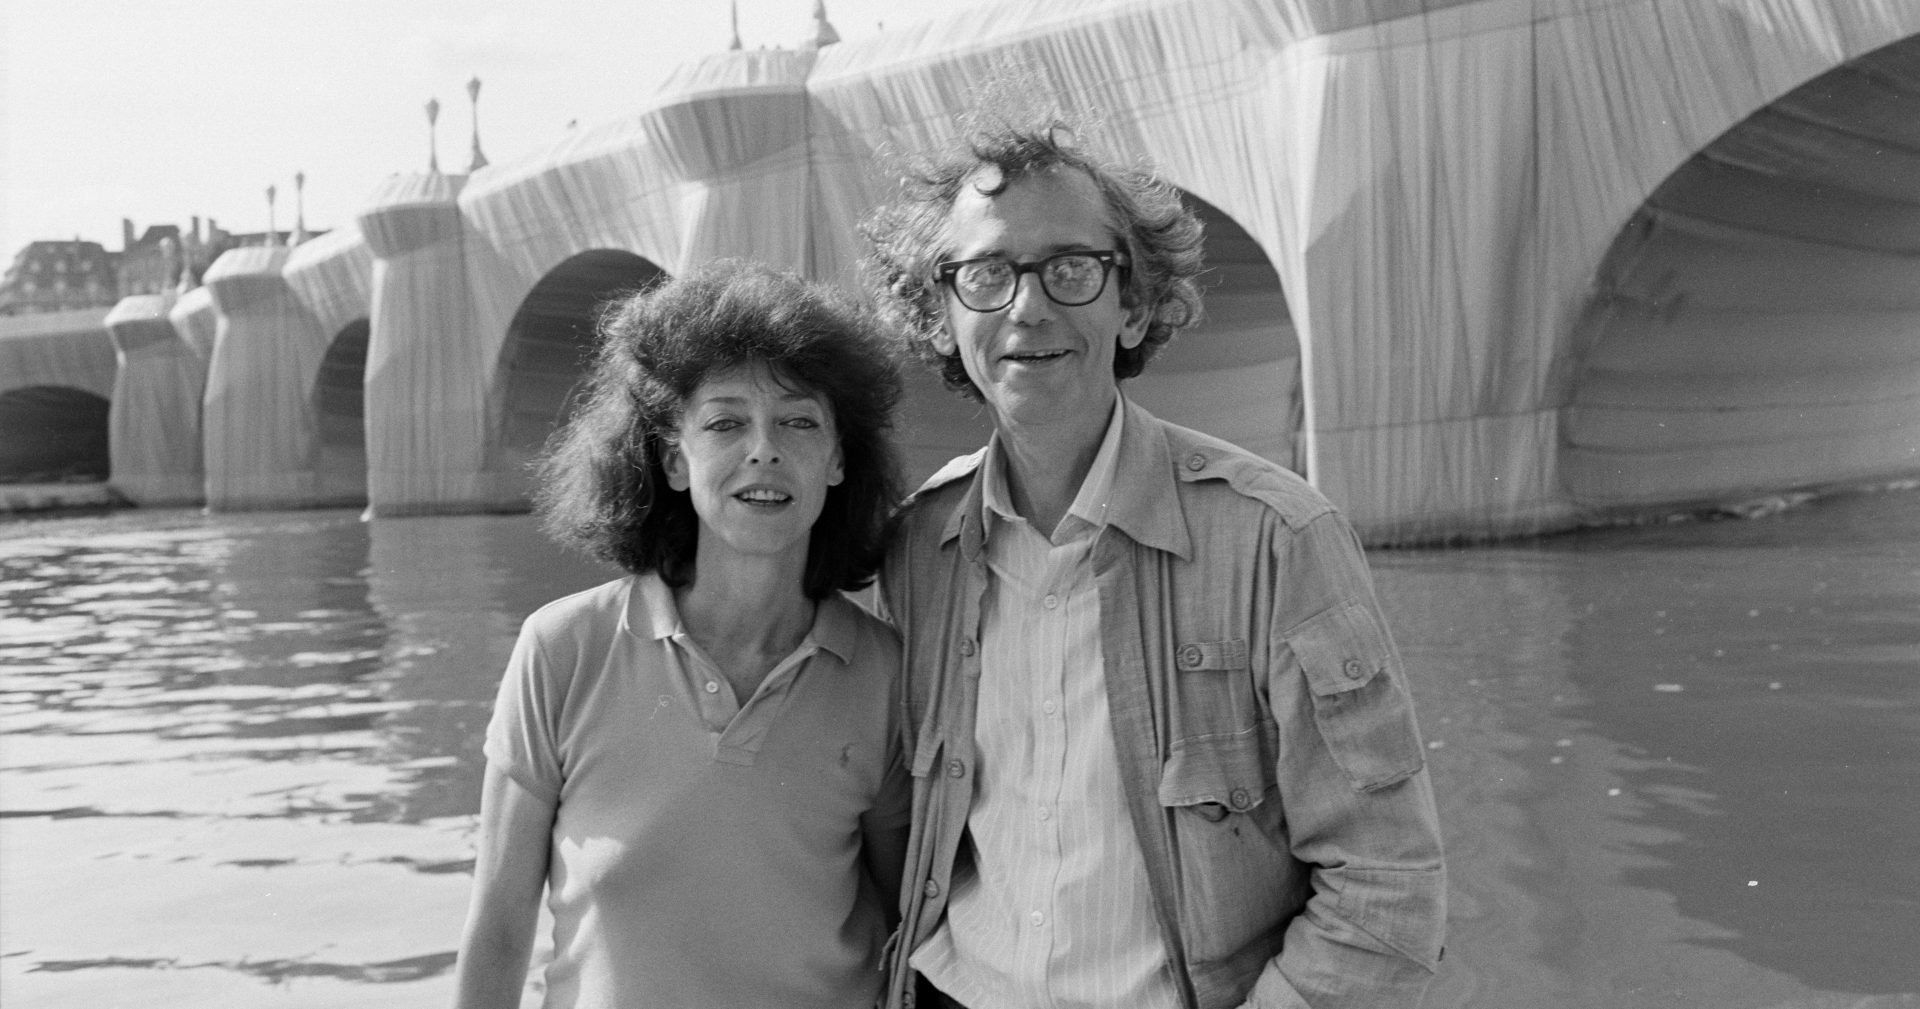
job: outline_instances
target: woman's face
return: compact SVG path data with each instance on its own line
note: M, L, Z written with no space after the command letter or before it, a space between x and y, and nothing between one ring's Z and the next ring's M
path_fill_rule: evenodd
M709 375L688 398L680 421L679 444L666 458L667 481L674 489L689 491L701 525L696 557L703 564L724 559L712 553L760 556L793 555L803 569L811 529L822 510L828 488L843 481L843 461L830 406L815 394L784 386L764 364L741 365Z

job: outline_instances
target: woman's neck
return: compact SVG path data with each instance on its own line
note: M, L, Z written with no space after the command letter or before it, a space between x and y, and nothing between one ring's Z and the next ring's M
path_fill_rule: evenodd
M697 554L694 582L675 591L675 601L685 630L734 686L739 701L743 703L778 663L797 648L812 626L815 607L803 590L804 565L797 567L780 559L748 557L702 563Z

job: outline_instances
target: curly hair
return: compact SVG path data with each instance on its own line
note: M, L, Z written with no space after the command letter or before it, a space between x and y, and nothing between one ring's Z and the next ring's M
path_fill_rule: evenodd
M676 442L687 399L707 377L740 365L763 364L784 384L820 396L831 409L846 478L828 489L822 513L811 531L803 587L809 598L820 599L837 589L856 590L870 583L884 549L889 515L901 497L898 465L889 434L901 393L899 365L872 312L841 291L753 263L723 260L614 301L599 319L600 343L586 398L569 423L551 440L539 466L536 506L544 531L561 543L638 574L657 570L666 583L680 587L692 582L699 524L689 493L670 488L663 461Z
M1122 271L1120 294L1122 308L1148 307L1151 313L1144 337L1136 347L1117 346L1113 366L1116 381L1136 377L1179 330L1200 321L1201 297L1196 278L1202 271L1203 228L1197 216L1184 205L1177 190L1143 165L1108 160L1079 146L1074 125L1055 115L1024 125L978 113L963 120L964 132L945 153L910 163L900 179L898 200L869 214L859 226L871 246L862 270L884 320L902 335L915 353L940 373L947 386L977 401L982 395L966 373L959 353L941 355L933 343L945 320L944 292L931 274L936 263L953 256L947 228L950 212L964 185L974 184L991 197L1021 178L1061 169L1083 171L1099 189L1114 224L1116 244L1129 255L1130 266ZM981 184L988 168L999 178L996 185Z

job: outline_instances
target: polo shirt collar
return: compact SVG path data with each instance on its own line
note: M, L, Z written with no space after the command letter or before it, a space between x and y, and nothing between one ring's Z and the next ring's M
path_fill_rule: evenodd
M631 632L651 640L670 639L685 632L671 590L654 571L635 577L626 618ZM858 639L858 626L852 603L835 593L817 603L812 625L799 646L800 651L813 646L832 652L845 663L851 663Z

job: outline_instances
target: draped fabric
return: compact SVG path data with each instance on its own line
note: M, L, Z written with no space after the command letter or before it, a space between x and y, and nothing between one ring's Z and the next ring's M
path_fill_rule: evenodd
M1600 270L1596 294L1575 334L1577 371L1567 433L1569 486L1578 501L1602 511L1656 503L1761 498L1798 487L1920 469L1920 149L1920 36L1868 54L1771 104L1707 146L1660 186L1616 240Z
M109 412L111 484L129 500L146 507L193 506L204 502L202 443L202 402L208 363L177 331L172 319L175 294L124 297L107 316L104 323L116 349L117 371Z
M314 379L327 342L311 312L295 295L282 273L290 252L285 247L249 247L227 251L208 270L204 279L219 319L207 373L203 420L207 506L216 510L303 507L323 504L316 479L316 436L318 419L313 400Z
M855 224L887 191L896 157L948 142L977 85L1009 60L1025 68L1034 101L1097 113L1096 145L1149 162L1188 194L1208 225L1210 320L1177 339L1127 393L1167 419L1219 435L1304 472L1377 544L1520 533L1656 509L1742 501L1755 495L1920 471L1920 347L1916 327L1920 4L1892 0L1009 0L817 51L726 52L690 61L629 118L576 128L528 159L464 175L397 176L373 198L358 225L300 248L270 301L219 298L222 337L207 390L209 503L284 499L302 473L295 417L311 403L320 350L365 307L367 492L375 513L523 507L525 458L545 399L514 391L565 377L518 375L517 319L586 317L604 286L577 281L578 257L631 255L645 275L731 254L851 285L863 249ZM981 412L921 375L913 381L902 432L915 475L984 440ZM283 324L297 363L255 363L227 337ZM242 411L222 405L271 373L285 388L260 398L258 437L240 437ZM273 493L212 493L219 476L261 470Z

